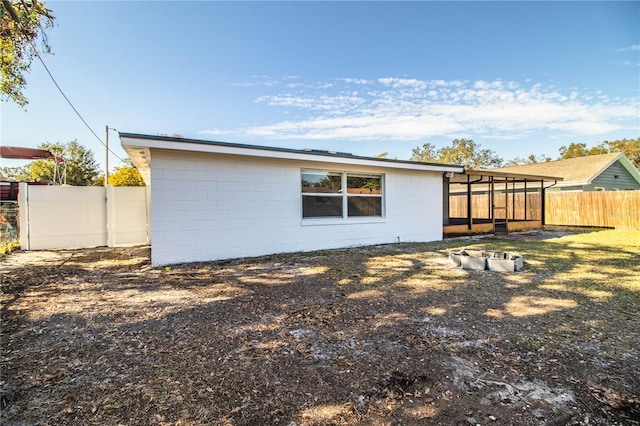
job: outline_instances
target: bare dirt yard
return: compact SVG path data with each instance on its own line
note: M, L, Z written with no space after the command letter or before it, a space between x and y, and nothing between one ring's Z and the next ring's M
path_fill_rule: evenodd
M106 248L10 253L2 261L1 400L0 424L6 425L326 425L405 424L640 425L640 232L553 230L496 238L460 239L428 244L398 244L156 268L150 266L148 247ZM524 256L525 270L517 273L460 270L449 265L448 251L464 247L517 252Z

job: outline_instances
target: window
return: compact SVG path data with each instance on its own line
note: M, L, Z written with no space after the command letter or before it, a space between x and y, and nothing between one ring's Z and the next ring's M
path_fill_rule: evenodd
M359 175L355 175L347 174L347 187L348 217L363 216L382 216L382 181L381 176Z
M342 172L316 171L302 171L301 176L302 202L302 218L334 218L357 217L383 217L383 180L382 175L359 174Z
M342 217L343 213L342 178L342 174L330 172L303 172L301 181L303 198L303 217Z

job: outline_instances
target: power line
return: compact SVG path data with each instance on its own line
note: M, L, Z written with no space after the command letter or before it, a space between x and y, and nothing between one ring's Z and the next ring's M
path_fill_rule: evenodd
M62 89L45 63L33 41L25 34L25 30L22 25L10 1L6 0L1 1L15 22L25 38L32 47L36 57L37 57L58 90L75 113L94 136L108 151L122 162L126 162L121 158L107 146L91 127L69 99Z
M90 131L99 142L112 154L121 161L124 162L120 157L109 148L107 146L100 138L90 126L68 98L57 82L39 54L36 55L40 61L50 77L56 87L62 95L69 105L84 124ZM32 46L33 48L33 43L31 42Z

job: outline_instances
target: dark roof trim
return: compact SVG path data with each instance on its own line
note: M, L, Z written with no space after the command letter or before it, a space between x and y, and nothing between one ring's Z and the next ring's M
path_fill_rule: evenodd
M514 178L528 180L539 180L558 181L562 181L563 177L535 175L515 173L484 170L474 170L466 169L464 173L468 175L479 176L488 176L510 178Z
M378 161L382 163L425 165L440 167L447 167L462 168L463 166L451 164L421 162L362 156L341 152L310 149L294 149L256 145L203 140L165 136L157 136L131 133L119 132L121 138L141 139L172 142L196 144L244 149L262 150L276 152L310 155L361 160Z

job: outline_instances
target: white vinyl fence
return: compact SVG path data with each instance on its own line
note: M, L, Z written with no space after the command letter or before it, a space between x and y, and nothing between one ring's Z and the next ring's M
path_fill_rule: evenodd
M148 192L146 187L92 187L46 186L29 185L21 183L19 190L20 245L22 250L32 250L104 246L110 247L149 243L148 223L149 211Z

